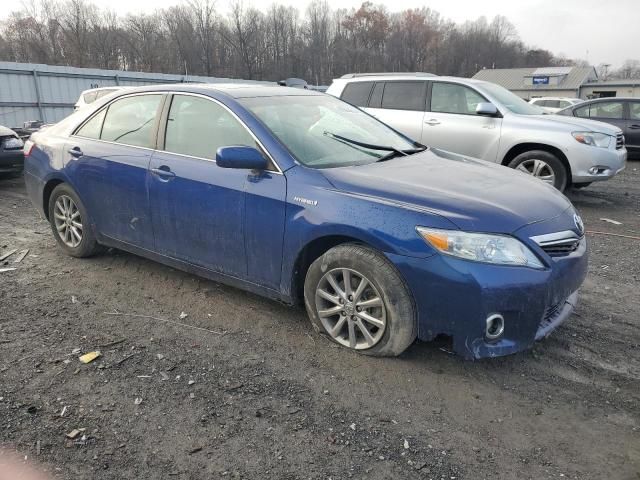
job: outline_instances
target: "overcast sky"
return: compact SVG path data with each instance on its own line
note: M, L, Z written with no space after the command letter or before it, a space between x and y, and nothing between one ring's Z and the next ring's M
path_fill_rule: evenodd
M547 49L558 55L563 54L571 58L587 59L591 64L609 63L616 67L620 66L625 59L632 58L640 59L640 0L434 0L373 0L373 3L384 3L390 11L426 6L438 11L444 16L458 22L475 19L481 16L493 17L498 14L508 17L516 27L523 41L530 45ZM98 6L111 9L119 13L151 11L156 8L162 8L180 3L184 0L91 0ZM4 7L0 11L0 19L4 19L9 11L21 9L22 0L1 0ZM332 8L358 7L362 0L328 0ZM292 5L303 11L308 4L309 0L280 0L276 3ZM228 11L231 0L217 0L218 10L224 13ZM271 1L244 0L245 5L261 6L268 5Z

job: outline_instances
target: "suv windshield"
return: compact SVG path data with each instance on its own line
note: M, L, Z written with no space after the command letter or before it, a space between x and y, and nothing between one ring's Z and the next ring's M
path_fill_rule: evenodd
M523 115L541 115L545 113L543 109L535 105L528 103L513 93L503 87L493 84L487 83L483 83L480 88L496 99L501 105L513 113Z
M421 145L407 139L372 117L347 103L327 95L310 95L308 96L283 96L244 98L238 100L250 111L272 132L300 163L312 168L328 168L372 163L388 155L390 151L406 151L413 154ZM384 149L372 148L377 146L385 147Z

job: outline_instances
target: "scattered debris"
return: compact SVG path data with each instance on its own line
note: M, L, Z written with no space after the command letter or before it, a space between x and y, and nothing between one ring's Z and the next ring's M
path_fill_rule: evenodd
M184 312L181 312L179 316L179 317L181 320L186 318L187 316L188 318L188 314Z
M14 260L13 263L19 263L28 255L29 251L29 249L25 249L20 251Z
M187 453L190 455L191 455L199 452L203 450L203 447L196 447L194 448Z
M112 312L104 312L105 315L120 316L125 316L150 319L175 325L189 328L197 330L203 331L217 335L227 335L229 332L220 332L201 327L191 325L179 322L161 318L148 315L126 313L116 311Z
M0 271L0 273L2 273L16 270L16 268L1 268Z
M67 412L68 406L65 405L62 410L60 414L60 417L64 417L65 413Z
M72 431L66 434L66 437L70 439L74 439L85 429L73 429Z
M356 430L356 424L354 423L352 423L349 428L354 431Z
M81 352L81 348L74 348L71 353L73 355L79 354Z
M139 397L136 397L134 401L135 406L136 405L140 405L143 401L143 399Z
M16 248L5 253L0 256L0 261L2 261L6 259L12 255L18 250Z
M101 352L99 351L93 351L79 357L79 359L82 363L87 364L93 362L93 361L101 356Z
M403 447L404 445L404 449L409 449L410 447L409 443L407 439L405 439L404 442Z
M77 297L73 295L72 294L71 299L72 304L74 304L78 303Z
M157 354L156 356L158 360L162 360L164 359L164 355L160 354Z
M129 359L137 355L137 353L133 353L124 357L114 364L117 366L121 365L123 363Z
M160 371L160 375L161 375L163 381L168 381L170 377L169 376L166 372L162 371Z
M194 380L189 380L188 383L188 385L192 385L196 383Z
M98 346L98 347L103 348L108 348L117 345L126 341L126 339L119 339L121 340L116 340L105 344L99 345Z
M622 225L622 222L617 221L612 219L606 218L600 218L600 220L606 222L616 225Z

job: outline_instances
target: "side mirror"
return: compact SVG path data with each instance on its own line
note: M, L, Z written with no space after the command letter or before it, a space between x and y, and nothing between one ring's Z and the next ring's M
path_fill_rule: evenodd
M498 114L498 110L496 106L491 103L487 102L483 102L478 104L476 108L476 112L478 115L489 116L495 116Z
M263 170L267 168L267 161L262 154L256 148L243 146L232 146L228 147L222 147L217 150L216 155L216 162L219 167L226 168L240 169Z

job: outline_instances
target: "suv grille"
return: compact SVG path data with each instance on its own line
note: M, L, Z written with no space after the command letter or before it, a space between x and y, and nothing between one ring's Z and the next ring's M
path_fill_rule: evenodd
M537 236L531 238L549 255L554 257L567 255L577 250L584 237L578 237L577 234L572 231L566 231L545 235Z
M621 149L624 147L625 143L624 135L622 133L618 133L616 137L616 149Z

